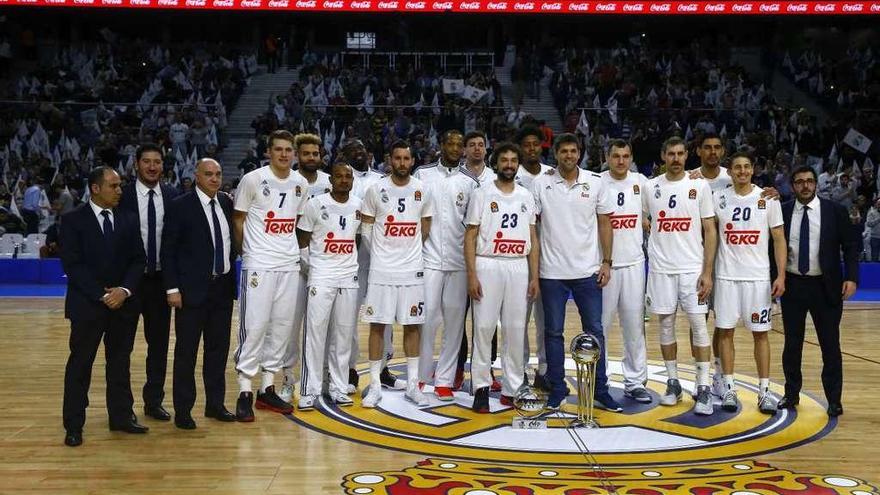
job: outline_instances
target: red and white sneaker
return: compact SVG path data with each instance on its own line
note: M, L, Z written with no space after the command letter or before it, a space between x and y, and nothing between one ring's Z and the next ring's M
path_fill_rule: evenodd
M443 387L435 386L434 391L438 399L442 401L453 401L454 397L452 388L448 387Z

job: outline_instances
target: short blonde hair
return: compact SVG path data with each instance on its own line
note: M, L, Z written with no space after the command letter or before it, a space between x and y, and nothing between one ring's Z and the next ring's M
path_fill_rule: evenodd
M303 145L315 145L320 148L322 144L322 140L318 135L309 133L300 133L295 136L293 141L295 149L299 149Z

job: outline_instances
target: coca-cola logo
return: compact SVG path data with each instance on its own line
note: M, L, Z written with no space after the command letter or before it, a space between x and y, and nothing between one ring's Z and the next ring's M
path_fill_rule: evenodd
M396 1L380 1L378 4L378 8L381 9L398 9L399 7L398 8L399 3Z
M612 229L617 230L634 229L637 224L638 215L632 214L630 215L610 215Z
M267 3L268 7L277 8L286 8L290 5L288 0L271 0Z
M130 0L130 5L135 6L150 6L151 4L151 0Z
M323 3L323 8L328 9L339 9L343 8L344 4L345 3L341 0L325 0Z
M541 10L546 11L557 11L561 10L562 6L562 4L558 2L554 2L556 3L546 3L542 4L541 9Z
M526 240L504 239L502 236L502 232L496 232L496 237L493 241L493 253L496 254L521 255L525 255Z
M518 2L514 4L514 10L534 10L535 6L536 5L532 2Z
M480 2L461 2L459 5L459 9L462 10L479 10L480 8Z
M650 11L653 12L670 12L671 10L671 4L667 3L663 3L661 4L652 4L650 7Z
M843 4L842 9L843 12L862 12L863 10L864 5L862 4Z
M643 12L644 8L644 4L640 3L636 4L624 4L622 9L626 12Z
M295 5L298 8L315 8L317 4L315 0L298 0Z
M158 0L157 5L160 6L173 6L175 7L179 4L178 0Z
M241 4L241 7L254 8L260 8L263 1L259 0L242 0Z
M690 229L692 219L689 217L674 217L666 218L666 212L661 210L658 214L658 232L668 233L673 232L688 232Z
M871 12L880 12L880 4L871 4L870 9Z
M507 10L508 6L507 2L489 2L487 5L487 9L490 10Z
M94 4L94 0L74 0L74 4L90 5Z
M749 3L745 3L747 4L733 4L732 9L730 9L734 12L752 12L753 10L753 4Z
M206 0L186 0L186 6L195 7L205 7L207 3Z
M615 12L617 9L617 3L596 3L596 11L601 12Z
M352 9L371 9L372 7L372 2L368 1L355 1L350 4Z
M335 236L333 232L328 232L324 243L325 245L324 252L331 254L353 254L354 250L355 242L353 239L334 239Z
M807 12L807 8L808 8L807 4L803 3L799 4L789 4L786 8L787 12Z
M102 0L102 5L122 5L122 0Z
M589 11L590 5L589 3L573 3L569 4L569 11Z
M726 12L726 5L722 3L717 3L713 4L707 4L705 7L705 11L708 12Z
M424 9L425 7L425 2L406 2L405 7L407 9Z
M433 10L451 10L453 7L453 2L449 1L451 2L434 2L432 6Z
M385 237L416 237L417 226L416 222L396 222L393 216L389 215L386 220L384 233Z
M768 4L761 4L759 8L760 12L780 12L781 8L780 4L776 3L772 3Z
M296 218L275 218L275 213L272 211L268 211L264 220L265 226L265 232L271 234L294 234ZM248 0L243 0L243 3Z
M835 4L831 3L826 3L824 4L816 4L814 7L814 11L819 12L835 12L836 9Z
M696 12L698 7L699 6L695 3L691 3L687 4L682 4L678 5L677 10L679 12Z
M232 0L213 0L212 5L215 7L233 7L234 5L234 1Z
M729 223L725 226L728 228L724 232L726 243L730 245L757 245L760 237L760 231L756 230L733 230L733 223Z

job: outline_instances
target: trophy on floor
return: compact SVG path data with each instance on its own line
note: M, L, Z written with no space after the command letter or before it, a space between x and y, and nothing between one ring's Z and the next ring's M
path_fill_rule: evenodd
M593 419L593 405L596 380L602 377L596 377L596 369L597 363L603 351L597 339L591 335L583 333L578 335L571 341L570 350L572 357L576 364L577 372L578 399L577 418L572 421L570 427L587 428L596 428L600 425Z
M547 400L546 395L542 392L531 389L528 385L524 385L519 391L513 401L514 408L517 414L512 421L512 429L523 430L546 429L547 425L547 419L539 416L543 414Z

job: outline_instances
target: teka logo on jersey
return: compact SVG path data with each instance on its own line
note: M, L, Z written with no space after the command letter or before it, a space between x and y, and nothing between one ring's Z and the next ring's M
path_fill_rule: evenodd
M267 5L272 8L285 8L289 7L289 1L287 0L270 0Z
M862 4L848 4L848 3L842 5L842 11L845 12L862 12L863 10L864 5Z
M634 214L629 215L610 215L611 225L614 230L619 230L636 229L637 223L638 215Z
M295 229L295 218L275 218L275 214L273 211L269 211L266 215L265 224L265 232L269 234L281 235L286 234L293 234Z
M734 225L731 223L726 223L726 229L724 232L726 243L730 245L757 245L760 237L760 231L756 230L734 230Z
M666 212L662 210L658 213L658 232L686 232L690 231L692 219L689 217L666 218Z
M481 6L480 2L461 2L459 5L459 9L462 10L479 10Z
M831 13L836 12L836 5L833 3L824 3L822 4L817 4L813 7L815 12L826 12Z
M733 4L731 10L734 12L752 12L753 10L753 4L749 3L746 3L742 4Z
M589 11L590 7L590 3L573 3L569 4L569 11L577 11L582 12Z
M767 4L762 4L758 7L760 12L765 12L776 13L780 12L781 8L780 4L776 3L771 3Z
M354 251L355 241L351 239L334 239L335 236L333 232L328 232L324 241L325 247L324 252L331 254L353 254Z
M726 5L722 3L716 3L712 4L708 4L704 7L706 12L721 13L726 12Z
M558 2L553 2L555 3L543 3L541 6L541 10L544 11L561 11L562 7L562 4Z
M398 9L400 4L396 1L380 1L377 6L380 9Z
M211 4L215 7L233 7L234 5L234 0L214 0Z
M797 4L789 4L785 7L787 12L796 13L803 12L803 13L807 12L808 5L804 3Z
M325 0L323 3L323 8L328 9L342 9L344 6L344 2L341 0Z
M623 7L623 11L626 12L643 12L644 10L644 4L640 3L636 3L638 4L624 4Z
M489 2L487 5L487 9L490 10L507 10L508 6L507 2Z
M696 3L689 3L687 4L679 4L677 7L677 12L697 12L698 6Z
M671 12L671 4L667 3L662 3L660 4L651 4L650 9L651 12Z
M498 231L493 242L493 254L525 255L526 240L504 239L501 231Z
M384 233L385 237L415 237L417 229L417 225L416 222L395 222L394 216L389 215L386 220Z
M434 2L432 6L433 10L451 10L453 7L453 2L449 1L451 2Z
M617 3L596 3L596 12L617 12Z
M349 5L353 9L371 9L372 7L372 2L370 1L354 1Z
M532 2L518 2L514 4L514 10L518 10L522 11L527 10L534 10L536 5Z

